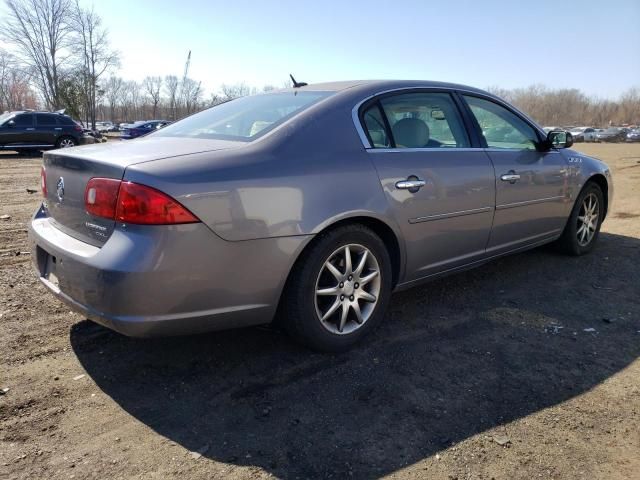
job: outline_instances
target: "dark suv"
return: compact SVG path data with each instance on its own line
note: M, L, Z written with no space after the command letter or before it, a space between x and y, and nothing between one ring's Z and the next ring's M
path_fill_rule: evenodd
M0 150L11 150L19 152L31 150L39 150L70 147L87 143L92 143L87 136L83 134L83 129L69 116L59 113L23 111L13 111L0 115Z

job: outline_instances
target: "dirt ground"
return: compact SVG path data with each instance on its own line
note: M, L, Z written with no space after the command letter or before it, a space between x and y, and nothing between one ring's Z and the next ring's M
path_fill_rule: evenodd
M582 258L565 257L546 247L520 254L395 295L383 326L352 352L338 355L311 354L270 328L256 328L191 337L149 340L129 339L85 320L44 292L31 268L26 241L26 225L39 200L39 193L28 194L26 188L38 189L40 159L0 154L0 213L12 216L0 222L0 388L9 389L0 396L0 478L294 478L304 478L565 479L640 479L640 145L577 144L577 149L604 159L613 169L616 192L613 211L608 215L595 252Z

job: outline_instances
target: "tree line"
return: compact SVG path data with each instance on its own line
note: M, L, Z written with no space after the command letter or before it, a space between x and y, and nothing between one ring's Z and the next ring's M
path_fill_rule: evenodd
M541 85L534 85L529 87L509 90L496 87L488 88L491 92L511 103L542 125L549 126L593 126L598 127L612 125L616 126L627 125L640 125L640 88L633 87L624 92L617 100L593 98L589 97L578 89L551 89Z
M244 84L222 85L219 91L206 96L201 82L189 77L190 52L182 75L149 76L138 82L121 78L118 74L120 64L119 53L111 47L107 30L93 8L83 8L77 0L5 0L8 14L0 31L0 38L10 45L11 51L0 49L0 111L43 108L49 110L63 109L74 118L94 127L96 121L129 122L144 119L161 119L176 120L199 110L235 98L273 89L269 84L259 89ZM576 125L604 126L640 123L640 88L631 88L616 100L591 98L577 89L550 89L540 84L526 88L509 90L493 87L489 90L512 103L543 125L557 126Z

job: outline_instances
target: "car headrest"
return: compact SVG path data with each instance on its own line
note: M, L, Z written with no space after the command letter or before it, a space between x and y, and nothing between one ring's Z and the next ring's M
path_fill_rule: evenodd
M404 118L395 123L392 128L392 131L397 147L418 148L425 147L429 141L429 136L430 134L428 125L422 120L414 118Z

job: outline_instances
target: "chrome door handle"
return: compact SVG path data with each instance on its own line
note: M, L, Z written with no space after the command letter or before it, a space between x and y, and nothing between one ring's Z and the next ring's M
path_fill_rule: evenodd
M506 181L511 183L515 183L516 182L520 179L520 175L511 170L506 174L501 175L501 177L500 177L502 181Z
M54 130L62 130L62 128L60 127L56 127L58 128L54 128Z
M27 131L31 131L35 130L35 128L26 128Z
M399 181L394 185L399 189L406 189L411 190L416 189L416 190L426 185L426 183L424 180L416 179L409 179L405 180Z

